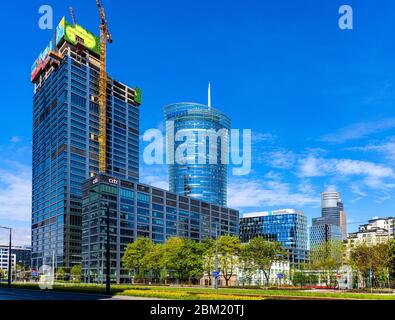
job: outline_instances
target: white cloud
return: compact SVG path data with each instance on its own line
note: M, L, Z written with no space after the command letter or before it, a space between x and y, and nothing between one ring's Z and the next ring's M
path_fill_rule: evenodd
M167 190L169 190L169 185L166 165L157 165L147 166L147 165L140 168L140 182L159 188Z
M353 140L365 138L372 134L395 128L395 118L388 118L377 121L369 122L363 122L352 124L341 129L334 133L324 135L318 140L325 142L338 144Z
M319 177L329 175L356 176L365 176L372 179L395 178L395 174L392 168L370 162L348 159L332 159L318 158L311 156L300 161L298 172L299 176L304 177Z
M299 191L304 194L315 194L316 192L314 185L308 179L304 179L299 183L298 188Z
M15 246L30 246L31 244L31 232L30 228L13 228L12 231L12 245ZM9 241L9 234L7 230L2 230L4 231L0 231L0 244L6 245Z
M395 161L395 139L391 138L390 140L384 143L380 144L370 144L366 146L362 147L358 147L348 148L347 150L355 151L370 152L378 152L383 154L385 158L391 161Z
M275 137L273 134L269 133L265 133L253 132L252 135L252 143L257 143L271 141L275 139Z
M361 197L366 197L367 195L367 193L362 191L359 185L355 184L351 185L350 188L351 192Z
M0 219L3 219L19 221L31 221L31 194L32 190L31 181L31 168L17 163L13 163L9 162L8 168L0 168Z
M284 150L278 150L270 152L269 152L266 158L266 163L270 166L274 168L281 169L289 169L293 167L295 163L296 156L295 155L292 151Z
M10 141L11 143L15 144L21 141L21 137L17 136L15 136L11 138Z
M292 192L289 184L273 180L266 181L250 180L242 180L241 179L230 181L228 188L228 206L235 208L255 208L259 207L264 208L275 206L284 206L288 207L291 206L302 207L308 205L318 205L320 201L318 197L311 196L300 192Z

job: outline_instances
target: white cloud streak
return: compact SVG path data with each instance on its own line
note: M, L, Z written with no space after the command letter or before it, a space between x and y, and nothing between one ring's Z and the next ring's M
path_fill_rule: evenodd
M319 140L328 143L339 144L347 142L347 141L356 140L368 137L370 135L395 128L395 118L388 118L377 121L369 122L363 122L352 124L341 129L334 133L328 134L321 136Z
M31 180L31 168L17 163L9 163L9 168L0 168L0 220L3 219L27 222L31 220L31 195L32 191Z

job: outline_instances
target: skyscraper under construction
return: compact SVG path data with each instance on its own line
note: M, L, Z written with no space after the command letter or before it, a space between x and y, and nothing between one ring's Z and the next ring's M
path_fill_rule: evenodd
M139 181L139 107L141 103L141 91L137 88L131 88L109 77L106 79L105 104L106 113L101 113L99 85L101 76L101 53L100 38L74 22L70 24L63 18L57 28L54 38L33 64L31 78L34 85L33 112L33 184L32 207L32 267L35 271L45 264L68 268L81 262L82 212L82 185L85 180L99 172L130 181ZM105 153L99 151L104 131L99 129L105 119ZM104 168L99 167L105 162ZM106 161L100 161L104 156Z

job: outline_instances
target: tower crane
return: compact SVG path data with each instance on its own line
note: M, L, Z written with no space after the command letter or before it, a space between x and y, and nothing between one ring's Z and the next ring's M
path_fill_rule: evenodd
M113 43L112 37L108 29L108 25L106 17L104 8L101 4L100 0L95 0L98 8L101 21L100 28L100 69L99 92L99 105L100 115L99 138L99 169L100 173L105 173L107 168L107 104L107 78L108 78L106 70L106 59L107 43Z

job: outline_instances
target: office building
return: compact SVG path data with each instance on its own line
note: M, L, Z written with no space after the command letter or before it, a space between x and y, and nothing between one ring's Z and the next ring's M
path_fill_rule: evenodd
M347 237L347 232L346 213L339 193L334 188L330 187L325 191L321 194L322 212L321 216L325 221L326 224L333 225L341 226L342 238L344 241Z
M255 237L262 237L267 240L279 242L287 251L288 255L288 260L291 266L295 266L297 267L308 261L308 251L307 218L302 211L300 211L293 209L284 209L282 210L270 211L258 213L245 214L240 220L240 238L243 243L247 243L251 239Z
M326 242L343 241L347 238L347 228L346 213L339 193L333 188L331 187L321 193L321 217L313 218L310 230L310 248L317 247Z
M227 166L226 161L222 161L224 156L227 156L229 148L229 133L231 122L228 116L216 109L211 107L210 97L208 105L193 103L177 103L169 105L164 108L167 136L167 153L170 161L169 166L169 186L171 191L184 196L188 196L222 206L226 206L227 202ZM176 134L184 135L192 138L187 138L194 151L192 155L188 154L188 160L185 164L177 160L176 153L179 146L185 143L186 140L182 140L176 141ZM207 134L209 129L218 134L218 138L210 146L206 140L199 139L199 134ZM212 151L214 147L216 152ZM205 142L205 146L201 145Z
M0 270L4 271L6 275L7 276L8 276L9 256L9 247L7 246L0 246ZM12 270L14 270L16 265L16 255L11 253L11 264Z
M95 177L88 179L84 185L82 244L84 282L98 282L102 281L105 270L106 227L107 205L109 206L111 220L110 225L111 271L112 281L119 283L128 282L130 278L127 271L122 268L121 259L128 244L133 242L137 237L146 237L151 239L156 243L162 243L168 238L176 236L187 238L199 241L209 237L215 237L217 229L219 235L238 235L238 229L239 211L219 206L143 184L133 182L106 175L99 174Z
M32 208L32 268L38 270L43 264L55 265L70 269L73 265L81 263L82 190L82 182L99 171L99 98L100 42L99 38L79 25L71 25L63 18L57 28L55 37L34 63L32 68L31 79L34 85L33 112L33 185ZM133 181L139 181L139 107L141 100L141 92L109 77L107 83L107 161L106 172L115 177ZM126 51L122 59L129 59Z
M314 220L313 224L310 228L310 249L319 248L323 244L329 242L335 242L337 241L342 242L342 231L341 227L337 225L323 223L325 222L321 220Z

